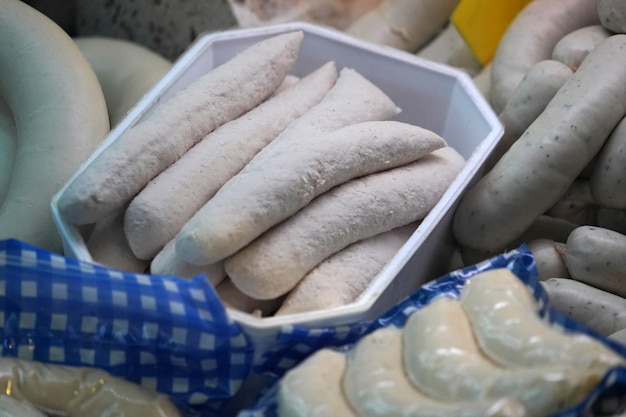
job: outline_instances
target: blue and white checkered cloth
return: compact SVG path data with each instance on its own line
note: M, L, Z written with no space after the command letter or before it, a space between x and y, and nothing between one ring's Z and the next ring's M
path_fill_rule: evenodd
M111 373L168 395L185 415L219 416L224 405L234 394L251 370L254 349L238 326L229 317L209 282L202 277L189 280L172 277L123 272L75 260L38 249L17 240L2 240L0 244L0 350L2 356L23 358L53 364L98 367Z
M533 255L524 244L520 248L457 271L452 272L422 287L375 320L356 323L350 326L308 329L293 327L283 332L279 337L279 343L265 354L262 363L254 367L254 371L267 377L269 385L255 406L239 412L238 417L277 417L276 395L279 378L292 367L301 362L317 350L324 348L333 348L341 350L348 350L362 337L379 328L391 325L402 327L413 312L427 304L435 297L444 294L456 298L468 278L482 271L498 268L507 268L520 278L529 288L539 303L540 307L539 314L554 323L558 323L566 330L588 334L600 339L626 358L626 348L593 332L550 307L547 293L538 282L536 266ZM577 417L586 415L586 409L596 402L599 397L610 396L612 400L619 397L626 404L626 368L616 368L611 370L582 404L551 417ZM600 412L590 415L602 415Z

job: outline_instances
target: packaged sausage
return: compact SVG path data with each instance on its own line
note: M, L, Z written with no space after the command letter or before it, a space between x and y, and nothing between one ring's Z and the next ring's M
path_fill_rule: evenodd
M462 289L469 279L484 271L505 268L519 278L537 303L539 316L568 333L578 333L587 335L603 344L626 361L626 347L596 333L567 317L551 307L547 294L539 283L535 260L525 244L518 248L479 263L450 273L421 287L376 319L368 322L360 322L350 326L309 329L293 327L280 336L281 345L264 355L264 361L260 364L255 364L253 372L265 376L266 387L253 404L239 413L237 417L278 417L278 396L281 379L288 371L323 349L329 349L350 355L352 349L366 336L384 327L392 326L403 328L411 315L424 307L436 298L443 295L454 299L458 299ZM583 400L556 413L552 413L549 417L607 416L626 411L626 366L617 365L608 369L604 376L589 392Z

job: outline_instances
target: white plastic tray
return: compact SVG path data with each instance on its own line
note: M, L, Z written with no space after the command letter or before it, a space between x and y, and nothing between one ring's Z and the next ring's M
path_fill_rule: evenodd
M440 135L467 160L466 166L430 214L357 302L340 308L282 317L258 318L233 310L229 311L234 320L239 323L256 346L256 352L260 355L272 344L281 327L294 325L311 326L330 326L347 324L375 317L426 282L444 273L453 248L451 217L462 193L482 175L484 162L504 132L502 125L469 77L462 72L446 66L426 61L411 54L390 48L377 46L355 39L335 30L299 22L201 35L179 59L162 80L139 102L110 134L84 166L119 136L122 131L135 124L160 101L167 98L206 72L230 59L239 52L264 38L289 31L302 30L305 34L299 57L292 73L301 77L332 59L339 69L351 66L388 94L402 110L396 120L412 123L434 131ZM92 262L80 229L65 221L59 214L56 204L62 189L53 198L51 204L53 216L63 240L66 255Z

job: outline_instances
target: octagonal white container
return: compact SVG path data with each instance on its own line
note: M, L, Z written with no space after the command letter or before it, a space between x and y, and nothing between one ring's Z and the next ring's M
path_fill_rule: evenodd
M384 91L403 110L395 119L424 127L438 133L467 160L467 164L439 202L411 237L358 300L350 305L328 310L281 317L259 318L237 311L229 310L230 315L250 337L259 356L271 346L282 326L300 325L310 327L343 325L374 318L426 282L444 273L454 247L451 226L452 214L463 192L482 175L484 162L503 134L503 129L496 115L466 74L446 66L426 61L411 54L387 47L378 46L355 39L335 30L306 23L296 22L250 29L241 29L201 35L179 59L166 75L128 114L110 133L103 143L83 166L89 164L94 157L119 137L122 132L139 121L156 105L206 72L230 59L239 52L264 38L290 31L302 30L305 35L298 59L292 73L302 77L330 60L334 60L339 68L352 67ZM53 198L51 204L53 216L63 239L66 255L86 261L93 262L80 229L64 220L57 210L57 202L62 188Z

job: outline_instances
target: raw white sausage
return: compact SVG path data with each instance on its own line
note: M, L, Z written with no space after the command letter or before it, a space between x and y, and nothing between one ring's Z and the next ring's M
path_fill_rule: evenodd
M567 241L567 250L565 254L565 263L572 278L577 280L626 298L626 235L605 228L584 225L577 228L571 233Z
M455 417L494 417L499 416L522 417L527 415L525 408L517 401L506 398L471 402L440 402L418 390L409 380L404 368L403 357L403 349L412 349L412 346L403 344L402 329L390 326L378 330L360 339L356 345L348 354L348 363L343 382L343 389L348 400L361 417L438 417L442 416Z
M626 114L626 35L613 35L596 47L587 57L578 70L570 77L541 114L503 156L490 171L465 193L455 213L453 224L454 235L462 245L485 251L499 251L523 233L535 219L556 203L602 146L613 129ZM602 64L608 61L615 63L609 67Z
M288 141L278 145L271 144L273 153L260 152L236 175L232 178L205 204L191 217L178 234L176 248L182 258L191 263L200 265L219 261L237 252L272 227L293 215L321 194L352 179L387 170L410 163L446 145L445 140L433 132L407 123L392 121L370 121L347 126L327 134L301 138L296 147Z
M383 268L406 242L418 226L411 224L356 242L326 259L306 274L296 287L290 291L275 315L285 315L325 309L346 305L356 300Z
M467 281L460 294L460 302L471 322L479 345L486 355L503 366L518 368L555 365L571 366L580 369L587 369L602 375L608 368L626 363L619 355L598 341L585 334L570 334L540 318L537 304L527 288L512 272L506 269L493 269L476 275Z
M607 208L622 209L626 209L626 116L617 125L611 133L598 154L594 166L590 180L590 191L597 204Z
M181 229L186 222L229 180L235 175L265 146L278 135L294 120L320 101L336 81L337 71L334 62L329 62L307 76L293 87L267 100L243 115L219 127L201 140L174 163L149 182L131 201L125 215L124 229L133 252L139 259L152 259Z
M290 291L310 270L326 258L353 243L386 231L423 219L440 199L465 164L464 160L453 148L445 147L429 154L410 164L349 181L323 194L293 216L278 225L226 260L225 267L228 275L238 288L252 297L262 299L275 298Z
M492 104L496 113L500 113L524 76L532 66L541 61L550 58L555 45L562 37L579 28L599 23L596 7L596 0L532 0L520 11L509 25L499 42L493 58L492 79Z
M486 357L478 346L471 325L460 303L456 300L442 296L436 298L410 316L403 330L405 346L411 347L404 350L405 366L410 379L420 389L434 398L444 401L473 401L506 397L520 401L526 408L529 415L547 415L577 403L584 398L602 376L569 365L560 366L508 369L497 365Z
M584 283L571 279L556 276L541 283L548 294L552 306L562 313L602 335L607 336L621 329L626 329L626 299L616 295L596 288Z
M552 59L561 62L571 68L574 72L591 50L592 50L600 43L613 34L601 25L597 24L578 29L566 35L557 42L552 52Z

